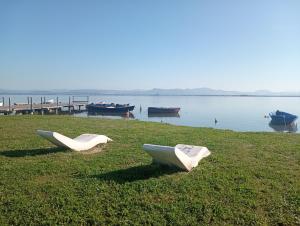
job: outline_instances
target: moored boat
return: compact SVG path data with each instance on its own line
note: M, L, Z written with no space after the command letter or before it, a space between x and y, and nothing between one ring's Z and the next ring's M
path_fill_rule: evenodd
M295 121L298 117L295 115L285 112L283 112L278 110L275 112L273 112L269 114L272 120L271 121L272 124L277 125L285 125L290 124Z
M179 107L148 107L148 114L153 114L153 113L157 114L168 113L177 113L181 110L180 109Z
M135 105L123 104L118 104L110 103L112 104L98 103L91 103L93 104L88 104L86 107L87 111L90 112L108 113L126 113L134 110Z

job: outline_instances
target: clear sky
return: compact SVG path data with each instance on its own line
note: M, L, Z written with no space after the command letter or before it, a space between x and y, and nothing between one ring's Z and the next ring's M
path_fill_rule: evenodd
M208 0L204 1L198 0L73 0L0 0L0 89L140 89L163 88L194 88L205 87L228 90L251 91L262 89L277 91L300 91L300 0Z

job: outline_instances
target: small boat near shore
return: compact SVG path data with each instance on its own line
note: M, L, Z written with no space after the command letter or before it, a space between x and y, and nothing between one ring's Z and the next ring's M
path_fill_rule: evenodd
M118 114L124 113L124 114L134 110L135 105L123 104L116 104L112 103L108 104L104 103L91 103L86 106L87 111L89 112L106 113L120 113Z
M169 113L175 114L179 114L177 113L181 110L180 109L179 107L148 107L148 114L171 114Z
M278 110L275 112L273 112L269 114L272 120L271 119L271 124L276 125L287 125L293 123L298 117L295 115L285 112L283 112Z

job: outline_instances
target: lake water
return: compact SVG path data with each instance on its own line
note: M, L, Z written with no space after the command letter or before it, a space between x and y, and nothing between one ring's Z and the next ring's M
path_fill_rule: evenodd
M287 130L298 132L297 127L297 121L291 126L286 128L280 127L273 128L269 125L270 119L265 117L270 111L281 110L286 111L300 116L300 98L294 97L248 97L198 96L109 96L89 96L90 102L97 102L101 101L119 103L129 103L136 106L133 114L135 119L146 121L152 121L168 123L178 125L183 125L197 127L209 127L223 129L228 129L238 131L264 131ZM149 106L160 107L181 107L178 117L148 117L147 109ZM13 102L27 102L27 96L20 95L10 96ZM110 117L112 116L88 116L87 113L82 113L75 116L90 117ZM59 100L67 103L69 96L59 96ZM34 102L40 102L40 96L32 96ZM57 96L46 96L46 99L55 99ZM214 122L217 118L217 123ZM120 118L118 117L111 117L114 118ZM142 110L140 112L140 106Z

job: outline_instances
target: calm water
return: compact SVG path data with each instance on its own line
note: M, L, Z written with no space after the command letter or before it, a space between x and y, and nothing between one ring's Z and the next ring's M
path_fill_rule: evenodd
M269 124L270 119L263 117L270 112L278 109L292 113L300 116L300 98L292 97L213 97L191 96L90 96L90 101L95 102L104 101L118 103L129 103L135 105L136 107L133 113L135 119L149 121L164 122L179 125L184 125L198 127L208 127L224 129L229 129L237 131L275 131ZM182 107L178 117L148 117L147 110L148 106L165 107ZM27 102L27 96L17 95L19 96L11 96L13 102ZM298 125L294 125L290 128L274 128L277 130L286 129L296 131ZM88 116L87 113L82 113L76 116L91 117L111 117L109 116ZM68 102L68 96L60 96L60 101ZM33 102L40 102L40 96L33 96ZM46 99L56 98L56 96L46 96ZM219 121L215 124L215 118ZM140 112L140 105L143 110Z

